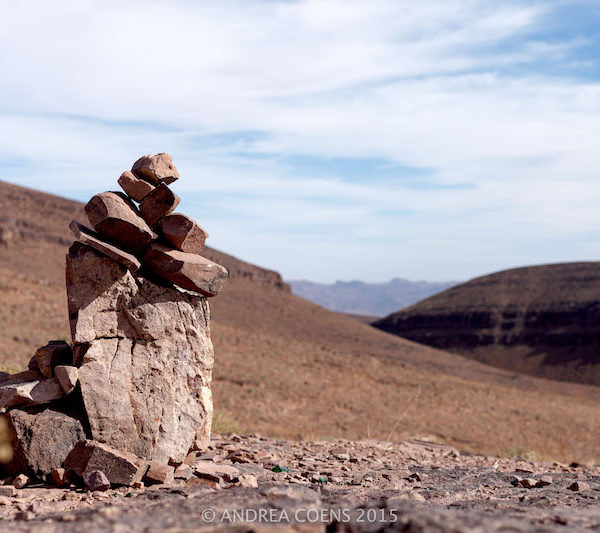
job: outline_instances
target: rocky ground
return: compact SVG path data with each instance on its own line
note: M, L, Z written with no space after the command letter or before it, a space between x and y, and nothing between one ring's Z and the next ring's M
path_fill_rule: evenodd
M579 531L600 529L600 467L554 463L533 463L519 457L509 459L461 454L453 447L420 441L408 441L398 444L369 440L354 442L341 440L314 442L275 441L255 435L246 436L231 435L214 438L208 450L199 455L191 470L181 472L173 484L90 493L74 486L60 489L47 486L28 486L18 490L6 482L0 489L0 530L53 532L58 531L190 531L220 528L254 530L269 527L315 530L381 530L458 532L519 531Z

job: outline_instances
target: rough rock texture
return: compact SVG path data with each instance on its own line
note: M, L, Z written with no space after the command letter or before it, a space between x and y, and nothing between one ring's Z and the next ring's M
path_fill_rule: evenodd
M136 175L146 180L155 185L158 185L162 182L169 184L175 181L179 178L179 174L173 163L172 158L169 154L165 153L158 153L160 154L143 156L135 162L132 168L132 172Z
M150 193L143 200L140 205L140 211L143 218L150 226L154 226L163 217L172 213L180 203L181 199L165 184L161 183Z
M197 477L178 480L169 486L130 488L108 491L100 495L57 489L24 489L7 493L4 507L0 504L0 530L48 533L181 531L397 531L427 533L574 532L597 531L600 526L600 471L598 467L571 467L555 463L533 463L518 457L511 459L461 454L450 446L415 440L397 443L368 440L356 442L342 440L314 442L277 441L254 436L232 435L224 438L217 436L201 460L229 467L234 459L241 474L219 484ZM550 476L554 481L548 485L525 488L517 482L525 475L537 481ZM21 523L15 520L24 501L31 520ZM568 490L573 483L589 486L584 492Z
M173 247L183 252L199 254L204 250L206 240L209 236L207 232L192 219L186 215L181 213L174 213L163 218L160 222L160 227L163 235Z
M210 338L208 305L205 299L170 287L162 286L141 277L134 278L130 272L108 258L83 245L76 244L71 247L67 260L68 300L74 343L90 343L79 371L79 382L93 437L118 449L131 452L140 457L165 463L169 461L182 462L192 446L204 447L209 439L212 414L212 399L210 387L213 363L213 350Z
M74 472L85 480L92 472L100 470L104 473L110 482L117 485L129 486L141 480L146 470L145 464L132 454L115 449L105 444L89 440L82 440L75 445L64 461L64 467Z
M46 345L39 348L34 355L37 370L46 378L52 378L54 374L54 367L58 365L71 364L73 359L72 354L72 350L69 344L64 341L51 341Z
M600 385L600 262L547 265L513 269L478 278L450 289L382 319L374 324L378 328L421 343L462 354L495 366L552 378Z
M99 491L101 492L110 489L111 484L106 475L102 471L98 470L93 471L88 473L84 476L84 481L87 488L91 491Z
M199 255L182 252L154 242L148 248L144 258L144 264L153 272L161 277L186 289L198 292L206 296L215 296L220 292L228 274L225 268Z
M137 202L141 202L155 187L146 180L136 177L131 171L124 171L118 181L119 184L127 195Z
M120 263L127 268L133 273L137 272L141 265L138 259L133 255L111 244L103 239L97 234L73 220L70 226L71 231L79 241L94 248L102 254Z
M47 404L60 398L65 394L57 379L53 378L49 379L14 383L3 383L0 387L0 408L5 409L12 409L16 407L21 407Z
M142 250L155 235L147 224L139 214L133 203L124 195L114 192L104 192L94 196L85 207L85 211L93 228L112 242L118 243L126 250L136 254Z
M30 412L16 409L9 412L7 416L12 430L15 436L13 440L14 458L11 468L14 472L31 472L38 475L49 474L55 469L61 468L66 457L78 441L86 438L83 427L79 420L70 415L52 409L38 410Z
M70 394L75 388L78 382L78 369L73 366L62 365L55 367L54 371L57 379L65 394Z

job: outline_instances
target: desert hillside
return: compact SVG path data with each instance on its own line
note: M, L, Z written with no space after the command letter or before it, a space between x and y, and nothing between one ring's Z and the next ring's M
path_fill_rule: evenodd
M594 387L542 380L507 372L381 332L348 316L331 312L291 294L279 275L212 250L207 254L223 264L233 273L221 295L211 300L216 361L214 390L217 414L216 429L220 431L253 432L295 438L357 438L368 437L398 440L414 436L447 442L463 449L498 455L532 454L539 458L593 460L597 453L596 422L600 417L600 390ZM3 366L15 370L25 366L36 348L51 339L68 338L64 269L64 255L72 240L67 227L72 218L86 221L79 203L0 182L0 357ZM210 220L198 220L210 230Z
M501 368L556 379L600 385L600 262L581 262L527 267L508 270L474 279L391 315L375 323L378 328L427 345L458 353Z

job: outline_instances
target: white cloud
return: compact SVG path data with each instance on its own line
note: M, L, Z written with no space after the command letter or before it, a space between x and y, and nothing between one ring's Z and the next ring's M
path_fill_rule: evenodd
M181 2L29 2L4 5L0 29L0 103L0 156L25 161L23 168L3 173L8 180L79 196L97 188L113 188L117 174L139 154L167 150L174 155L183 177L176 187L211 202L229 216L215 217L212 245L281 270L290 277L382 279L393 276L459 278L519 263L589 257L588 229L600 223L596 208L600 200L595 171L600 162L596 144L600 134L600 83L546 72L553 63L577 74L590 68L590 60L576 55L588 37L533 38L564 3L470 0L415 2L391 0L311 0L292 2L231 1ZM326 158L379 158L410 167L431 168L425 179L440 185L469 185L455 188L414 187L415 179L347 180L327 169L304 171L279 158L292 155ZM374 264L351 260L363 249L368 250ZM243 141L227 133L261 132ZM213 135L226 135L218 145L204 142ZM333 248L328 232L338 240Z

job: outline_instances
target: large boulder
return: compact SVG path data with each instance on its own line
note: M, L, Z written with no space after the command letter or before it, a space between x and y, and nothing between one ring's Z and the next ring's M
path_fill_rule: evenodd
M39 476L50 474L52 470L60 468L76 443L86 438L82 424L77 418L54 409L49 408L42 410L38 409L30 412L17 409L10 411L6 416L13 435L13 460L9 468L13 473L32 473Z
M191 448L201 448L209 442L212 414L212 399L210 387L213 363L213 351L209 328L209 309L206 299L166 285L161 285L140 276L134 278L131 272L109 258L82 244L74 243L67 257L67 293L74 342L88 344L79 369L79 384L93 439L149 460L182 462Z

